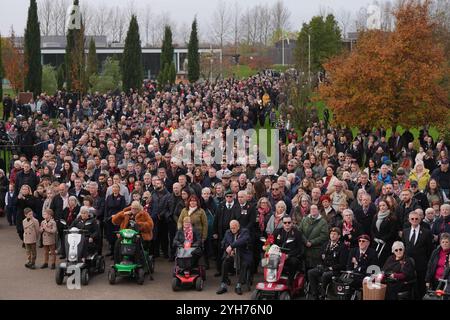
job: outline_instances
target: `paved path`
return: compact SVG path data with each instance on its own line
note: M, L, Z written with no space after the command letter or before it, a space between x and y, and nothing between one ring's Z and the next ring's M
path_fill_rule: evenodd
M25 249L22 249L15 227L10 227L5 218L0 218L0 299L85 299L89 300L112 299L179 300L205 300L230 299L249 300L251 293L245 291L243 295L239 296L234 293L234 286L230 287L228 293L221 295L215 293L219 285L219 278L213 278L214 270L208 270L204 289L201 293L193 290L173 292L171 288L171 270L174 264L160 258L156 260L156 268L153 282L146 278L144 285L140 286L135 282L120 278L120 282L112 287L108 282L106 273L92 277L88 286L83 286L81 290L69 290L65 285L59 286L55 284L55 270L43 269L30 270L25 268L26 258ZM43 250L38 248L37 267L43 263ZM112 261L107 258L107 270ZM232 282L235 283L235 277L232 277Z

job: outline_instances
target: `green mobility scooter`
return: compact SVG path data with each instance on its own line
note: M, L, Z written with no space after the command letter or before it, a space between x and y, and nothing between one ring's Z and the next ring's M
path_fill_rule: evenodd
M132 225L132 229L123 229L117 233L119 236L119 249L120 262L115 261L115 263L108 272L108 279L110 284L114 285L118 277L124 277L136 279L137 283L141 285L145 282L145 275L149 275L150 279L153 280L152 274L154 273L154 258L143 248L142 239L140 238L140 234Z

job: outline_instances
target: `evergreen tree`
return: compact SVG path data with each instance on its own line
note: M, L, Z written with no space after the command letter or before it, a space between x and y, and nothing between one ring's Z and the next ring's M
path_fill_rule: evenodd
M83 23L81 19L81 29L72 29L67 31L67 40L65 61L66 73L65 71L66 79L66 87L68 91L77 92L82 92L86 89L84 88L86 76L84 71L85 67L84 40L84 34L85 28ZM74 0L74 5L78 6L80 1Z
M199 59L200 61L199 50L199 45L197 29L197 21L195 18L192 24L192 29L189 42L188 49L188 78L190 82L195 82L199 79L200 73L200 66Z
M32 92L36 96L41 93L42 85L42 70L41 59L40 36L40 25L38 19L36 0L30 0L30 4L28 12L28 18L24 38L24 48L25 62L28 67L28 71L25 77L25 90Z
M165 31L163 41L161 57L161 67L160 72L158 77L158 81L161 88L165 86L168 82L173 83L176 77L176 71L174 65L172 70L174 50L172 42L172 32L170 26L165 25Z
M127 35L125 42L125 46L121 66L122 70L123 90L128 93L131 89L138 89L141 87L143 79L143 74L142 53L138 22L137 23L137 18L134 14L131 19Z
M57 86L58 90L62 90L64 86L65 78L65 68L64 64L62 64L58 67L57 72Z
M94 38L91 38L89 46L89 51L87 59L87 63L86 78L89 80L92 75L97 74L98 70L98 63L96 50L96 46ZM92 86L90 82L88 80L89 86L90 89Z

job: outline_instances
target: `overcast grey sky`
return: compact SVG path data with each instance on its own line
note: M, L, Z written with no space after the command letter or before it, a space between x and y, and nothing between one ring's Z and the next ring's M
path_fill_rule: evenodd
M85 1L97 6L100 3L106 3L112 6L119 5L124 7L133 2L139 16L139 8L143 8L149 4L153 13L170 12L171 19L177 21L178 26L185 22L190 24L196 14L201 28L204 32L211 20L211 16L219 2L225 2L229 3L231 8L235 1L233 0L111 0L107 1L103 0L80 0L81 6ZM299 30L303 22L307 22L311 17L319 13L320 9L327 9L337 13L343 10L351 11L354 16L362 8L373 2L373 0L284 0L284 5L291 10L291 23L294 30ZM27 17L27 11L30 0L0 0L0 31L2 35L9 35L12 24L17 35L23 35ZM248 7L252 7L259 4L274 4L276 0L245 0L238 3L243 10ZM40 0L37 1L39 6Z

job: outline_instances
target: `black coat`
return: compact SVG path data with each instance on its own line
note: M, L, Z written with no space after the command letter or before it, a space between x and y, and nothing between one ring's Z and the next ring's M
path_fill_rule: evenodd
M57 222L62 219L66 219L64 218L63 209L63 200L59 194L52 199L51 205L50 203L50 208L53 210L54 214L55 221Z
M23 185L29 185L33 192L36 190L37 186L39 183L39 179L36 175L31 169L30 172L26 174L24 171L21 171L17 174L15 184L15 189L16 193L19 193L20 189Z
M413 198L416 199L419 205L425 213L425 211L426 209L430 207L428 199L426 195L422 192L419 191L414 194Z
M416 199L412 198L411 201L412 201L409 207L406 207L402 200L398 208L399 216L399 224L400 230L406 228L410 227L409 220L409 214L410 212L421 208Z
M360 255L360 251L359 247L350 250L347 262L347 267L346 265L347 270L355 271L362 274L366 274L367 268L372 265L379 265L377 254L375 250L369 247L363 256ZM355 267L352 261L354 257L359 264Z
M151 209L151 216L153 220L155 222L161 219L165 219L167 215L166 211L168 210L167 202L170 195L166 188L160 191L156 191L152 194Z
M423 271L427 270L427 264L433 249L432 242L432 235L430 231L426 228L420 227L419 232L416 243L414 244L410 241L411 233L411 227L403 230L402 241L405 246L406 253L409 257L413 258L415 262L416 270Z
M442 250L441 246L437 247L432 253L427 266L427 270L425 278L426 283L433 283L435 280L435 276L439 260L439 257ZM447 254L446 261L448 261L448 256ZM448 264L447 262L447 267L449 267Z
M397 280L405 281L409 281L415 279L415 271L414 262L411 258L407 256L401 260L396 260L395 255L390 255L383 266L382 270L387 273L391 273L396 274L397 277L401 278Z
M214 219L213 227L214 233L218 235L218 239L221 240L224 238L226 232L229 228L230 221L235 220L238 214L239 214L240 210L239 204L235 200L233 207L230 209L227 208L225 203L221 203L217 211L216 215Z
M34 196L30 195L26 197L21 199L17 198L17 209L16 222L16 226L22 231L23 227L22 223L25 218L24 211L25 208L29 208L33 210L33 212L35 212L36 202L36 200Z
M173 247L176 248L184 245L185 239L186 241L183 229L179 229L181 230L177 230L173 242ZM201 236L198 231L197 229L193 228L193 242L191 245L191 247L199 247L201 244Z
M97 222L95 218L89 218L86 220L82 220L80 216L78 218L74 220L72 224L71 223L70 228L74 227L79 229L81 230L85 230L89 231L87 237L92 238L95 240L97 240L99 236L99 227Z
M329 241L323 245L321 254L323 265L327 268L331 267L333 272L340 271L345 269L347 263L349 252L348 248L340 241L338 242L336 246L332 247L331 245L331 241Z
M381 223L379 231L376 227L377 215L376 215L373 220L371 232L372 239L376 238L381 240L385 242L385 244L382 252L379 252L379 259L380 265L383 265L391 253L392 245L397 238L397 227L398 225L396 220L390 217L385 218ZM378 243L373 240L371 244L373 248L377 247Z
M89 193L88 191L82 188L80 192L79 191L78 195L75 189L76 188L73 188L69 190L69 195L71 196L75 196L78 200L80 204L83 204L84 199Z
M254 230L256 218L256 208L248 203L247 203L243 206L242 207L239 203L238 205L239 209L236 213L235 219L239 222L241 227L249 230L251 235L254 235L255 230Z
M182 209L186 207L186 205L184 201L181 197L182 196L175 196L174 194L170 194L167 200L167 205L168 207L166 211L166 221L170 223L174 223L177 224L179 217L181 213Z
M250 234L248 230L244 228L240 228L238 232L237 236L232 233L231 230L227 230L221 243L222 249L225 250L230 245L233 249L237 249L237 254L241 260L245 262L247 265L251 265L253 260L253 252L251 251ZM226 254L226 252L223 253Z
M284 228L276 229L273 233L274 243L281 248L286 248L290 250L286 253L291 257L295 257L299 259L302 259L304 255L304 251L305 245L302 237L300 231L294 227L289 233L284 230ZM294 239L294 241L287 244L286 241L289 239Z
M371 228L374 216L376 215L377 211L375 204L371 203L369 206L367 214L365 214L362 206L358 205L355 206L354 212L354 216L357 222L361 225L362 229L362 232L369 235L371 234Z
M352 231L350 232L351 238L347 235L343 235L342 238L343 241L349 241L350 243L350 248L353 248L358 246L358 237L363 234L363 230L361 225L356 221L354 220L352 224ZM343 220L338 226L340 229L343 234Z
M113 194L107 197L105 201L105 214L104 216L106 220L124 209L126 205L125 201L125 197L119 194L116 198Z

